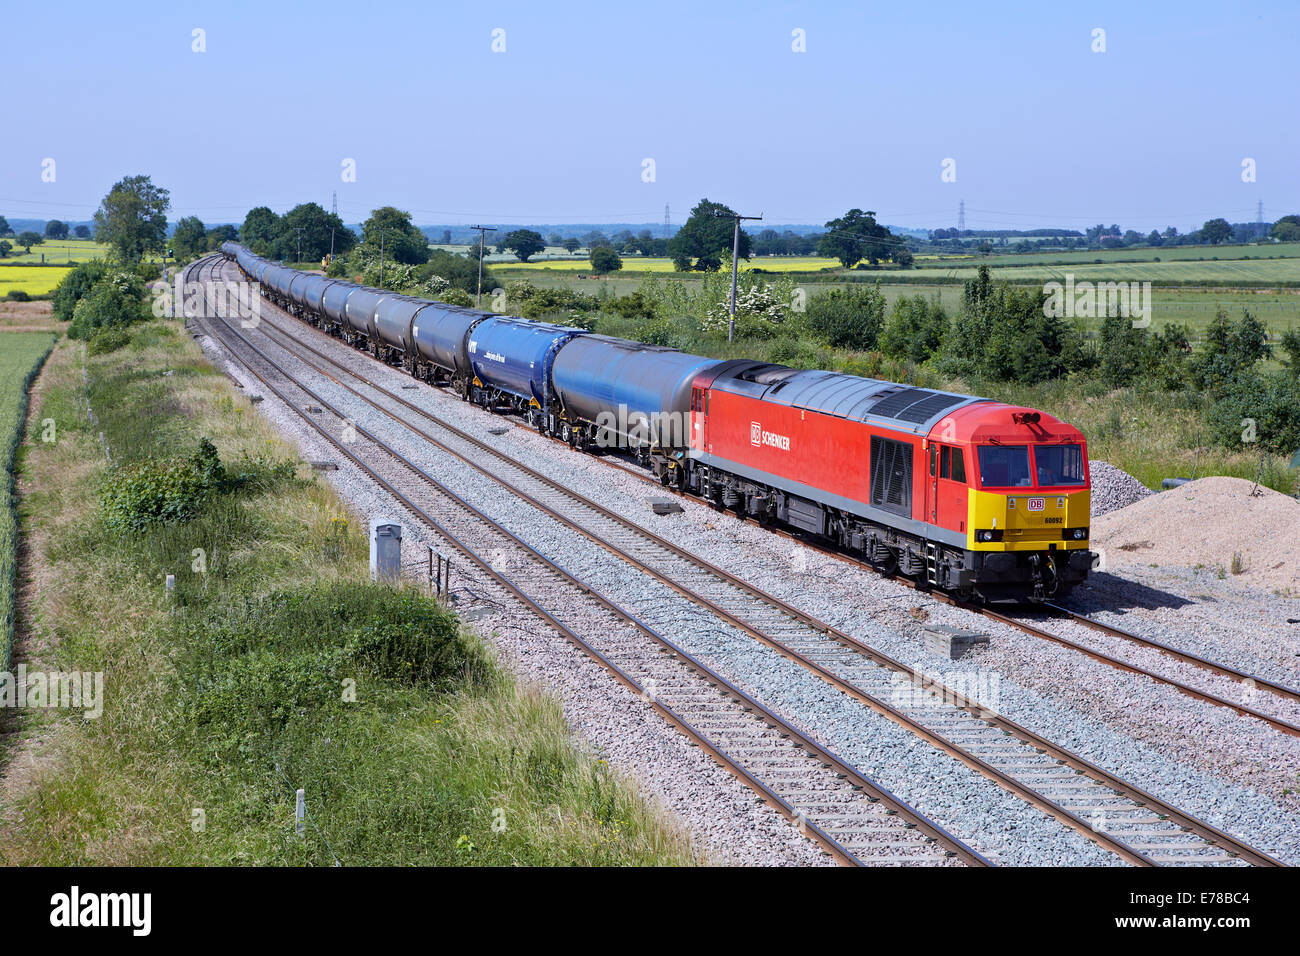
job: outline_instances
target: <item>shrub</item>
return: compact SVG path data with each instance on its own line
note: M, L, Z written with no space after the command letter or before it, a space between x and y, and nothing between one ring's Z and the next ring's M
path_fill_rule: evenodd
M30 301L30 295L24 290L15 289L8 292L6 296L9 300L23 302Z
M573 313L584 313L596 310L600 304L593 296L565 289L539 287L527 280L516 280L507 284L505 291L507 299L512 307L518 308L520 315L525 318L536 319L570 313L563 320L571 323Z
M88 293L77 301L68 334L73 338L88 338L97 328L125 326L148 316L148 311L143 302L145 291L144 282L135 274L128 272L113 272L102 277Z
M122 327L106 327L96 331L88 338L87 351L89 355L98 355L110 353L127 345L130 340L130 336Z
M1237 449L1254 447L1282 454L1289 455L1300 449L1300 381L1285 372L1257 373L1245 370L1222 386L1221 396L1208 410L1207 419L1216 443L1224 447Z
M735 335L760 339L770 339L780 334L788 315L789 303L783 299L767 284L759 282L745 289L737 291L735 314ZM700 325L706 332L727 333L730 323L730 297L711 307Z
M436 298L440 301L450 305L465 307L473 307L475 303L474 297L458 287L449 287L441 292Z
M61 321L72 321L75 306L106 274L109 268L103 260L95 259L78 265L66 275L54 291L52 298L54 316Z
M100 493L101 507L106 526L116 534L137 534L155 523L181 523L195 518L203 506L218 494L246 487L266 486L292 476L292 462L271 463L258 459L243 459L238 470L232 474L227 470L210 440L203 437L194 455L187 459L164 461L148 460L114 469L105 480Z
M833 347L866 351L876 349L885 314L886 301L877 283L872 286L835 289L811 297L808 302L805 323L809 332Z
M923 362L938 353L944 335L948 327L948 317L937 297L930 301L919 294L908 297L901 297L895 304L889 318L885 323L880 333L879 343L881 351L890 357L904 359L917 363Z

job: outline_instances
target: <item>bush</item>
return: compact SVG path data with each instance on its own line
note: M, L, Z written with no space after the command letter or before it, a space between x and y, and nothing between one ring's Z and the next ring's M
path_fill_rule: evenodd
M431 691L448 691L493 680L496 672L482 645L464 635L453 616L435 602L417 594L361 582L336 582L231 602L181 626L180 646L205 649L179 665L177 690L194 730L206 739L206 748L214 757L279 758L280 734L292 723L308 728L337 719L350 706L340 693L346 680L364 676L424 687Z
M107 274L108 266L103 260L96 259L77 265L71 272L67 274L54 291L52 298L54 315L58 320L67 322L72 320L75 307L80 300L89 293L100 280Z
M832 347L868 351L876 348L885 317L886 301L877 282L874 286L834 289L811 297L808 302L805 323L808 331Z
M130 340L130 335L123 329L119 327L100 328L89 337L87 345L87 351L89 355L98 355L110 353L127 345Z
M114 469L105 480L100 493L102 514L108 529L117 534L136 534L156 523L185 523L197 516L203 506L218 494L246 487L263 486L289 478L293 472L292 462L269 463L259 459L244 459L235 473L227 471L210 439L202 438L194 455L187 459L166 461L148 460Z
M446 289L437 296L437 300L450 305L465 307L473 307L475 303L474 297L460 288L452 286Z
M563 319L567 322L575 321L572 314L595 311L601 304L592 296L566 289L539 287L527 280L514 280L505 287L507 300L512 307L517 307L523 318L536 319L570 313Z
M87 294L78 300L73 311L69 334L73 338L88 338L97 329L105 327L122 327L148 317L148 310L143 302L145 291L144 282L135 274L128 272L112 272L102 277Z
M738 289L735 308L735 332L737 336L760 339L771 339L781 334L788 315L789 303L778 295L776 291L765 283L759 282L745 289ZM705 332L727 333L730 323L730 296L710 308L700 325Z
M10 300L13 301L23 302L30 301L30 295L24 290L19 290L15 289L8 292L6 297Z
M933 300L928 300L919 294L908 297L901 297L895 304L890 316L880 332L879 343L881 351L893 358L906 359L919 364L937 354L949 323L948 316L936 296Z
M1207 419L1216 443L1230 449L1256 448L1290 456L1300 448L1300 382L1286 372L1271 372L1260 375L1246 370L1222 387L1222 395L1207 412Z

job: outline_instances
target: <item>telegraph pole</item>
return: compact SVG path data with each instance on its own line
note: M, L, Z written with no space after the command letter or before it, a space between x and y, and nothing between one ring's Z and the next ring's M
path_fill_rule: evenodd
M296 227L297 235L297 262L302 263L301 250L301 237L302 227Z
M476 301L476 308L481 308L481 301L482 281L485 234L488 231L498 231L493 227L488 227L480 225L471 225L470 228L480 231L478 283Z
M761 220L763 216L744 216L739 214L719 212L715 211L714 216L720 218L730 218L734 219L732 270L729 312L728 342L732 342L734 335L737 285L739 226L741 220Z
M384 254L384 230L380 228L380 238L381 250L379 276L379 284L382 289L383 286L383 276Z

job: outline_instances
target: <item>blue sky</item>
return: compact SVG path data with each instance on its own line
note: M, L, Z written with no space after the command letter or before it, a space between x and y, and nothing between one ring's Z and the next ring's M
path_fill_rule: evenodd
M821 222L854 206L876 210L886 222L909 226L953 226L962 199L970 229L1118 223L1125 228L1192 227L1213 216L1253 221L1258 200L1269 219L1300 210L1300 129L1295 72L1300 6L1294 3L635 3L239 2L124 6L51 0L10 4L4 14L7 94L0 162L0 214L12 217L87 219L108 187L123 175L145 172L172 191L174 218L195 213L207 222L240 221L250 206L337 201L345 221L359 221L377 204L409 208L418 222L660 222L667 202L677 223L703 195L774 222ZM343 160L356 160L356 182L342 182ZM956 182L941 181L944 159L955 159ZM192 52L194 29L205 30L206 53ZM1256 163L1256 183L1241 181L1245 158ZM46 158L55 159L55 182L41 181ZM1105 29L1105 53L1093 52L1095 28ZM794 30L804 30L806 52L793 52ZM505 52L492 51L495 29L504 30ZM645 159L654 160L654 182L642 181Z

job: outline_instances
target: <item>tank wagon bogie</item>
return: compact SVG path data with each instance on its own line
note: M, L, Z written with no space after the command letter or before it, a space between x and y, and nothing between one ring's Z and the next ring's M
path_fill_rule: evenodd
M746 360L723 361L571 328L462 308L293 270L254 255L241 245L226 242L221 251L270 299L301 319L428 383L445 387L494 412L518 414L539 431L587 452L626 452L663 483L764 523L777 523L822 538L884 570L912 577L920 586L941 588L979 599L1061 598L1092 569L1089 535L1090 488L1084 437L1075 429L1041 412L975 397L841 374Z

